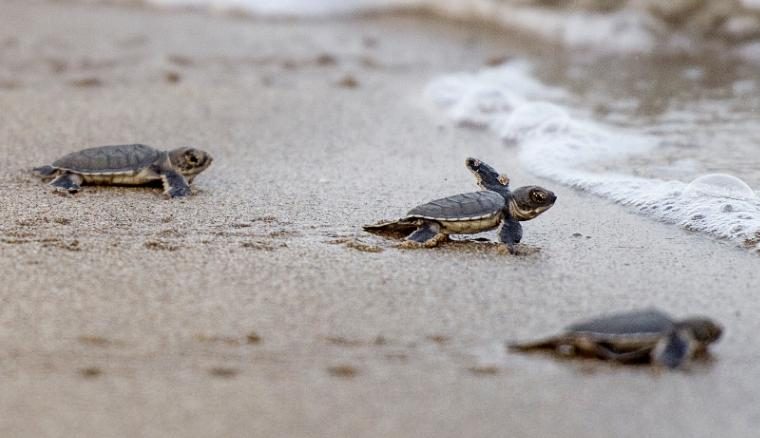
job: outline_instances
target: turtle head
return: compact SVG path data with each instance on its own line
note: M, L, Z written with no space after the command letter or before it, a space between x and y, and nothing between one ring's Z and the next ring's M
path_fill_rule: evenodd
M509 201L509 211L511 216L518 220L523 221L533 219L553 206L557 198L554 193L539 186L524 186L514 190Z
M691 317L680 321L676 324L679 329L685 329L689 331L697 342L703 345L707 345L716 341L721 337L723 330L722 326L709 318L703 317Z
M499 174L494 168L478 159L474 158L467 158L465 162L466 167L472 172L476 179L477 185L484 189L498 192L502 194L509 191L509 178L505 175Z
M189 147L184 147L169 151L169 158L173 166L184 176L190 180L208 167L209 167L213 160L210 154L202 150Z

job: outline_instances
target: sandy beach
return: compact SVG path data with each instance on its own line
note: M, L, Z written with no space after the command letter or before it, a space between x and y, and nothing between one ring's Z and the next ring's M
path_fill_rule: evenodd
M339 437L641 437L752 437L760 427L757 399L760 382L758 256L731 244L644 218L617 204L531 176L517 163L513 151L482 131L454 128L420 97L430 78L446 72L476 69L497 56L550 54L554 50L517 35L417 15L273 22L191 12L164 12L144 8L41 1L2 0L0 22L0 332L0 437ZM539 184L555 191L559 201L549 212L524 225L524 255L511 257L489 242L455 242L433 250L404 250L379 237L363 233L360 225L398 216L420 202L477 188L463 164L466 156L476 156L507 173L515 185ZM505 342L550 334L580 317L655 305L675 315L708 314L727 328L710 361L693 363L686 371L665 372L507 352ZM75 196L59 196L31 175L29 169L86 146L137 142L166 149L193 144L210 152L216 160L194 183L195 196L168 202L153 188L87 187Z

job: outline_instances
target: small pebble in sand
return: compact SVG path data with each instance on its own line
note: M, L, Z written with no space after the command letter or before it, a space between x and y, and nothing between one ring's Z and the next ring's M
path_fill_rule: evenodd
M492 67L501 65L505 63L511 59L511 56L505 55L496 55L490 57L485 60L484 64L487 66L492 66Z
M225 378L232 378L238 375L240 373L237 369L225 367L214 367L208 370L210 375L214 377Z
M58 59L52 59L46 59L46 62L50 68L51 72L56 73L62 73L68 69L68 64L66 61Z
M167 60L171 63L180 66L190 66L194 64L193 60L191 58L181 55L168 55Z
M181 76L180 74L176 72L170 71L165 74L165 80L169 83L175 84L181 81Z
M328 336L324 338L328 343L344 347L355 347L360 346L364 343L360 340L350 339L338 336Z
M256 332L252 331L246 336L246 342L249 344L260 344L262 340L262 338Z
M90 379L100 377L103 373L103 372L100 368L96 367L88 367L81 369L78 372L82 377Z
M69 84L76 87L98 87L103 85L103 81L98 78L94 77L85 78L77 79L70 81Z
M348 365L339 365L333 366L327 368L328 373L332 376L336 377L345 378L352 378L357 376L359 372L355 367Z
M427 339L435 343L440 344L444 344L450 341L450 337L443 335L430 335L426 337L428 338Z
M96 347L105 347L112 346L113 342L106 338L100 336L94 335L82 335L78 337L78 341L83 344Z
M473 366L466 369L471 373L478 376L490 376L499 374L500 371L498 367L494 366Z
M347 74L335 83L340 87L353 89L358 87L359 86L359 82L358 81L353 75Z
M320 66L330 66L335 65L337 64L337 60L333 55L326 53L322 53L324 54L320 54L315 60L315 63Z

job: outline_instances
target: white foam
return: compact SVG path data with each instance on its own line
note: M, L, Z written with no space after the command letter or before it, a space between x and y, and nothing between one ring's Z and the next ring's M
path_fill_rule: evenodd
M569 111L554 102L562 99L563 91L542 85L534 79L527 64L519 61L472 74L458 74L435 79L428 87L426 93L436 103L447 110L450 117L461 124L481 126L491 130L505 141L519 145L521 162L532 173L615 201L656 219L760 249L760 198L746 183L730 175L708 175L697 178L692 182L668 181L598 170L602 162L606 165L654 150L660 144L656 137L599 124L571 115Z

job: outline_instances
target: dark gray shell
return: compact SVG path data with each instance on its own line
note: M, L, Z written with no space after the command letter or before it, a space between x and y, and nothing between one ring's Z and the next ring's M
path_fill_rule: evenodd
M406 219L419 218L435 220L452 221L478 218L492 216L499 213L504 207L506 202L504 197L496 192L488 191L475 192L456 195L432 201L414 208L408 212Z
M653 309L649 309L605 316L591 320L574 324L567 328L568 334L587 336L593 339L620 339L651 338L658 337L669 332L673 328L674 322L667 314Z
M83 174L108 174L132 172L142 169L156 162L163 153L147 145L137 144L131 145L103 146L85 149L80 151L71 153L55 161L51 166Z

